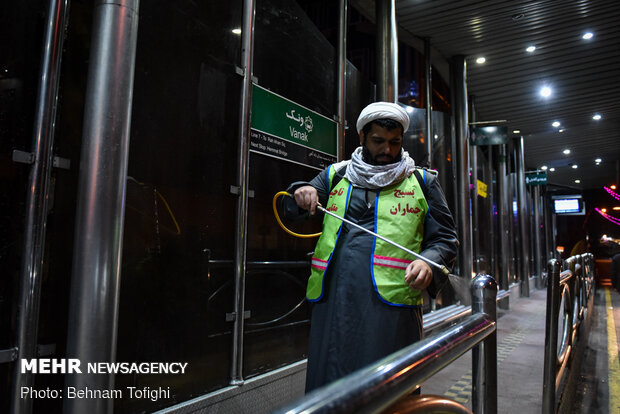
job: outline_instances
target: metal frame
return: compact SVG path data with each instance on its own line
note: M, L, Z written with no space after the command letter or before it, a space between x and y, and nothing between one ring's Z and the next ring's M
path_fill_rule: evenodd
M37 357L37 347L43 260L44 256L51 170L53 166L53 150L56 114L62 55L66 23L68 19L69 0L50 0L42 49L41 66L39 76L31 158L33 162L30 173L26 206L23 253L20 281L16 336L17 360ZM34 374L21 372L19 364L15 364L13 372L11 407L11 412L28 413L32 411L32 400L20 398L21 387L30 387L34 385Z
M472 226L470 204L469 153L469 146L467 88L466 61L465 56L455 56L452 61L451 70L451 88L453 107L453 116L455 128L456 184L457 229L460 240L458 251L458 264L460 276L469 279L473 277L472 236Z
M432 124L432 75L431 52L431 40L425 37L424 42L425 70L425 78L426 124L426 138L427 162L429 167L433 169L433 142L434 140Z
M346 134L345 125L346 120L345 117L346 113L345 109L346 105L346 68L347 12L347 0L339 0L339 24L338 29L339 33L337 53L338 55L338 71L337 75L338 83L337 87L338 91L337 99L338 123L337 148L337 158L339 162L345 158L345 138Z
M254 26L256 5L254 0L244 0L243 9L242 48L242 59L243 83L240 106L240 132L238 152L237 181L239 189L236 212L235 245L235 279L234 318L232 352L230 380L230 385L238 385L243 383L243 351L244 319L245 279L246 269L248 197L249 165L249 145L252 93L253 58L254 38Z

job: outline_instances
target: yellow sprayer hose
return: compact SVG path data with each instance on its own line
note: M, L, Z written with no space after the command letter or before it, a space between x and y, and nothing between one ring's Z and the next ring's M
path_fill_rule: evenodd
M281 228L289 234L295 237L304 238L312 238L317 237L321 235L321 233L309 234L299 234L292 231L287 228L282 222L277 211L276 203L278 197L283 195L287 196L291 196L290 194L284 191L276 193L273 199L272 205L274 214L277 221Z

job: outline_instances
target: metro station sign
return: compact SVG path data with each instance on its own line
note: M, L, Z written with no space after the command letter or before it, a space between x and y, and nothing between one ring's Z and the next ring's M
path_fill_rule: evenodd
M531 185L529 186L538 185L543 185L547 184L547 176L546 172L526 172L525 178L526 182L526 185Z
M252 96L252 106L250 140L250 151L291 162L297 163L321 170L337 160L337 123L322 115L257 85L253 85Z

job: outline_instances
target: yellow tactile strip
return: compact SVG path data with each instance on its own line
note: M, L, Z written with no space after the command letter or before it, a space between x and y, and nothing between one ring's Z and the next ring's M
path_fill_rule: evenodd
M620 413L620 367L618 351L618 346L614 316L614 310L612 305L610 288L605 288L607 325L608 349L608 368L609 400L609 413Z

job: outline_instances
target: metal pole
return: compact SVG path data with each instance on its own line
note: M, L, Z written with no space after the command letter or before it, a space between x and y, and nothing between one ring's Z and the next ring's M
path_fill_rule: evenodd
M429 167L433 168L433 144L434 138L432 124L432 76L431 53L431 45L430 38L425 38L424 41L425 69L425 78L426 124L426 137L427 163Z
M514 166L516 165L514 153L514 149L513 140L510 140L506 146L506 175L507 179L506 183L507 201L507 232L508 236L507 243L508 272L509 283L514 283L519 272L517 268L517 254L515 246L518 239L519 238L515 228L515 189L516 187Z
M551 218L550 203L547 195L543 191L543 211L545 243L545 264L549 260L553 258L552 236L551 233Z
M494 197L495 197L493 189L493 167L494 159L493 146L489 146L487 151L488 157L485 167L486 173L484 179L487 186L487 200L486 219L488 223L489 238L490 242L489 251L488 273L495 274L497 275L496 270L496 229L494 225L494 213L493 208L495 200Z
M471 186L470 195L471 199L472 233L472 242L473 272L477 274L481 272L480 265L480 237L482 237L479 231L479 209L477 185L478 179L478 151L476 146L471 145L469 146L470 156L469 170L471 175ZM476 122L477 118L476 117L475 96L471 95L469 99L469 106L468 110L469 116L469 122Z
M529 280L529 242L528 231L529 221L526 190L525 183L524 143L524 138L519 136L516 148L517 152L517 180L518 202L519 228L520 228L521 242L520 250L521 254L521 296L530 297Z
M552 259L547 263L548 279L547 289L546 312L545 347L543 387L542 414L552 414L556 412L556 374L557 368L558 314L560 302L560 263L557 259Z
M237 213L235 233L235 278L234 319L231 370L231 385L237 385L243 383L243 353L245 278L246 270L248 195L249 167L249 142L252 94L253 54L255 10L256 5L254 0L244 0L243 13L242 44L242 54L243 86L240 105L240 135L238 151L238 167L237 182L239 186L237 205Z
M534 255L536 271L536 288L540 290L543 286L542 273L542 260L543 254L541 236L541 219L540 186L535 185L533 189L534 215L534 225L535 229L534 233L535 241Z
M451 70L451 88L453 92L453 107L455 130L457 198L456 202L457 208L457 228L460 242L458 258L459 274L469 280L473 278L472 263L472 229L471 220L469 166L469 147L466 68L465 56L455 56L452 61Z
M116 349L122 245L124 221L128 155L138 23L139 0L126 0L118 1L100 0L95 2L89 72L85 102L85 110L77 202L67 346L67 358L78 358L84 365L89 362L113 362L116 357ZM65 385L81 389L112 389L114 385L114 374L104 375L84 372L65 376ZM110 413L113 408L113 399L65 399L64 411L70 413Z
M395 0L376 0L377 52L377 100L382 101L397 102L398 78L398 65L397 32L395 12Z
M511 226L511 220L508 219L512 212L508 189L507 164L506 144L501 144L498 149L497 166L497 181L499 198L498 203L499 250L500 271L499 284L502 289L508 290L509 286L509 265L508 258L510 254L509 233L509 226Z
M340 0L339 7L339 28L338 51L338 94L337 99L338 121L337 152L337 159L340 161L345 158L345 122L346 86L346 45L347 23L347 0Z
M69 7L68 0L50 0L42 49L41 66L39 74L32 146L33 163L30 171L27 197L23 251L18 301L16 336L17 360L36 358L40 305L41 283L47 221L50 177L53 163L53 148L58 92L64 36L64 29ZM20 374L20 364L16 363L14 367L11 400L11 411L15 413L28 413L32 411L32 398L21 399L20 392L22 387L33 387L35 378L32 373Z
M495 329L483 342L472 349L472 407L474 413L497 414L497 333ZM485 313L496 323L497 319L496 305L497 287L496 281L490 275L479 274L472 282L471 288L472 302L472 314Z

